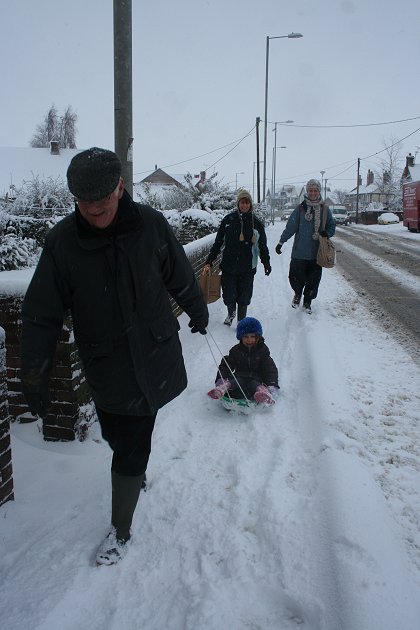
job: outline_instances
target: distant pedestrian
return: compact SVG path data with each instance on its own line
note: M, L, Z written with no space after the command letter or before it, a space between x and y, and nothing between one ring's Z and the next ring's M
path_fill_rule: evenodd
M64 313L70 308L74 327L74 334L103 435L113 452L111 469L112 491L111 529L96 553L97 564L115 564L125 555L131 539L131 523L145 476L151 449L151 442L157 411L185 390L187 379L178 332L180 326L173 314L169 294L190 317L191 332L207 333L208 311L192 269L183 249L162 214L149 206L135 203L124 188L119 157L111 151L94 147L75 155L67 171L68 186L75 199L75 211L54 226L47 236L44 248L24 300L22 314L22 352L21 371L22 389L32 414L46 417L49 405L49 381L56 344L62 328Z
M306 193L304 197L304 201L295 208L290 217L275 249L277 254L281 254L283 244L294 235L289 272L289 281L294 293L292 304L292 308L298 308L303 294L303 307L309 315L312 311L312 302L317 296L322 273L322 267L316 261L319 244L319 235L331 238L335 233L335 222L332 214L327 204L322 201L321 192L321 183L315 179L310 179L306 185ZM326 212L326 222L324 230L320 229L322 224Z
M251 194L245 190L239 190L237 198L237 209L223 218L217 233L215 241L207 258L203 271L208 272L223 246L222 260L220 266L222 273L222 291L223 299L228 311L224 324L231 326L236 314L238 322L246 316L247 308L251 301L253 290L253 285L259 256L264 267L265 275L271 274L270 258L264 225L254 214Z

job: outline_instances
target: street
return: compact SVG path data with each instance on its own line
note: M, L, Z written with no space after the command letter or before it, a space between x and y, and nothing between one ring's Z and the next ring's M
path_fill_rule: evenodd
M356 226L349 226L337 229L334 240L337 250L337 265L346 280L351 283L355 291L364 297L377 318L406 348L415 361L420 363L420 329L418 320L420 311L420 235L418 243L412 238L393 233L375 233Z

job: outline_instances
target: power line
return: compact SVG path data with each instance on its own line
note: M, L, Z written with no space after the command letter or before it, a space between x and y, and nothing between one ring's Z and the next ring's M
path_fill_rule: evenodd
M255 130L255 124L253 127L245 136L238 140L233 141L218 148L197 156L175 163L163 166L163 169L169 168L204 157L211 154L221 150L233 144L237 143L235 147L234 147L229 151L225 154L227 155L233 150L247 137ZM150 170L134 173L134 175L139 175L148 173L153 169L148 169ZM219 161L226 156L223 156ZM216 161L212 166L217 163Z
M223 159L230 153L254 131L255 127L255 124L250 131L239 141L238 141L236 145L231 149L223 156L218 160L208 167L209 169L213 167L219 162Z
M353 124L331 125L304 125L298 124L276 123L282 126L288 127L309 128L343 128L366 127L394 124L420 119L420 116L410 118L384 122L372 123ZM271 124L276 124L273 122L267 121Z
M375 156L395 146L404 140L418 132L420 129L420 127L414 131L406 136L398 140L394 143L382 149L382 150L370 155L363 158L361 158L361 160L365 160Z

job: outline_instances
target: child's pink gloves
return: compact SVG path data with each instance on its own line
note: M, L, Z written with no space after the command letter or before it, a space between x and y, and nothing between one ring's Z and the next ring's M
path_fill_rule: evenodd
M215 384L217 386L206 394L211 398L215 400L220 399L232 386L231 382L226 379L218 379Z

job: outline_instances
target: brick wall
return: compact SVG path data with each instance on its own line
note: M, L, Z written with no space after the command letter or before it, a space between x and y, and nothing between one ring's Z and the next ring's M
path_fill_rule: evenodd
M47 440L55 440L70 441L76 439L83 439L87 429L87 423L80 413L80 407L90 401L90 395L83 374L81 365L73 338L71 318L67 317L57 346L50 384L51 406L48 414L43 423L43 437ZM9 412L12 419L22 422L28 422L34 420L26 404L22 393L19 375L20 365L20 342L21 322L20 315L23 296L9 296L0 294L0 324L6 332L6 363Z
M12 461L10 438L10 419L8 407L7 394L5 354L5 339L4 330L0 327L0 505L9 500L14 499L13 488Z

